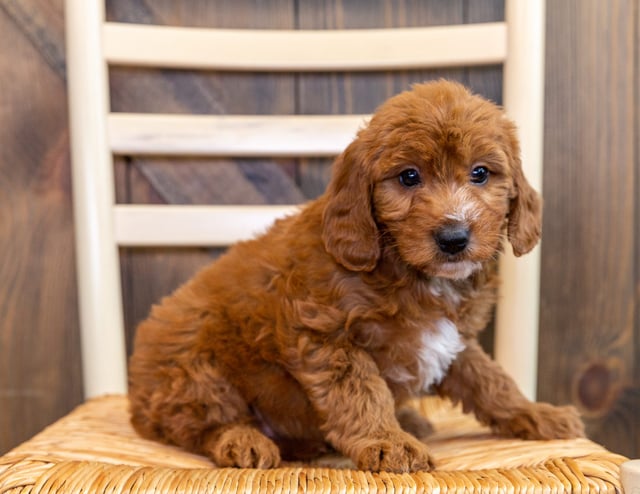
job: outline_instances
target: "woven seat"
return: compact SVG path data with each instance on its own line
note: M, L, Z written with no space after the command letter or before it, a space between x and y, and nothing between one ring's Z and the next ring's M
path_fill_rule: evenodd
M586 439L546 441L529 441L496 438L469 416L437 398L427 398L416 404L434 423L436 430L429 443L438 468L434 471L409 474L374 473L354 470L349 460L339 457L323 457L310 464L285 463L282 468L267 470L217 468L207 459L176 448L139 438L129 424L126 396L113 395L87 401L70 414L0 459L0 493L79 492L150 492L214 493L221 492L279 492L283 494L303 492L369 492L512 493L561 493L566 492L597 493L620 492L619 467L625 459Z

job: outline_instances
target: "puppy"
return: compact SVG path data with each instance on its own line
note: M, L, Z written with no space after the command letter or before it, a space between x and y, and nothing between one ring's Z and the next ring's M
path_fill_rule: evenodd
M496 106L453 82L441 81L417 85L385 102L336 161L326 194L306 205L298 214L278 221L260 238L235 245L226 254L152 309L150 317L139 325L130 366L130 400L133 425L141 435L177 445L211 458L219 466L275 468L283 457L307 457L333 448L351 458L361 470L404 472L434 468L428 446L417 438L429 433L428 421L402 407L409 398L432 392L448 397L501 435L533 439L569 438L583 435L583 425L575 409L528 402L507 374L483 352L475 338L487 323L496 300L497 260L505 235L517 256L526 253L539 241L542 203L523 175L515 126Z

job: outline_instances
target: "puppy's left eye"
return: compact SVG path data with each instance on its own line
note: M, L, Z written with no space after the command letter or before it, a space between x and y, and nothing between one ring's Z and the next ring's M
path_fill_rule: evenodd
M400 173L399 178L400 183L406 187L415 187L421 183L421 179L419 171L415 169L406 169Z
M486 184L489 178L490 172L488 168L484 166L477 166L472 169L470 176L470 181L477 185L482 185Z

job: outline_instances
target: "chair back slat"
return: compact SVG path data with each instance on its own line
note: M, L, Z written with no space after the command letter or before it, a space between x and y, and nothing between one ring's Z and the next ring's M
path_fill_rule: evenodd
M114 213L116 243L121 246L227 246L238 241L247 239L266 230L277 219L296 212L298 206L265 205L261 206L240 205L236 206L194 206L190 205L176 206L146 205L116 205Z
M329 157L338 155L351 141L366 122L367 115L255 115L172 115L111 113L108 121L111 150L116 154L129 155L163 155L167 156L182 155L198 155L228 157Z
M119 23L107 23L104 28L105 46L105 57L110 64L180 68L191 68L242 71L343 71L388 70L469 65L485 65L502 63L506 56L506 27L504 23L488 23L416 28L337 30L267 30L209 29L139 25Z

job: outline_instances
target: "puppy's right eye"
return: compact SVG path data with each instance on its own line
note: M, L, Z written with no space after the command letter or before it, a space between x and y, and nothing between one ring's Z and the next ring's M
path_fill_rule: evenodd
M400 183L406 187L411 188L409 187L414 187L420 184L421 180L420 173L415 169L406 169L400 173L399 178Z

